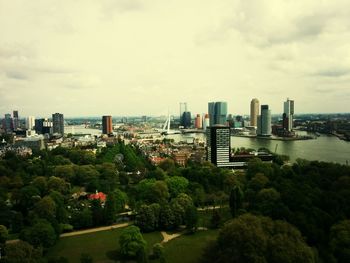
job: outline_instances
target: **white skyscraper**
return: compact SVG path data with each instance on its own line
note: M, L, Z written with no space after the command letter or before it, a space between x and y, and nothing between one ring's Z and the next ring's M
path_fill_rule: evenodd
M260 114L257 118L257 135L260 136L271 136L271 112L268 105L261 105L261 116Z
M26 129L29 130L33 130L35 125L35 117L33 116L28 116L26 119Z
M287 98L287 101L284 102L283 120L283 128L287 131L292 131L293 129L293 124L294 106L294 101Z

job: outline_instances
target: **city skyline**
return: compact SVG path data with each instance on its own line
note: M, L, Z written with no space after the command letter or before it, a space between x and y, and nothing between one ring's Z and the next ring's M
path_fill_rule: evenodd
M298 113L322 113L349 112L350 59L348 55L350 36L348 32L350 11L347 1L304 1L300 2L280 1L194 1L178 1L174 3L167 1L122 0L116 1L105 0L101 1L6 1L0 2L0 29L2 37L0 44L0 113L1 117L12 109L18 109L27 116L48 116L53 112L64 112L66 117L83 116L101 116L107 114L124 116L141 115L167 115L168 109L173 114L178 113L178 102L185 101L191 106L191 113L205 113L207 101L227 101L230 106L229 112L235 114L249 114L249 101L255 97L269 105L272 112L282 113L281 102L288 96L298 102Z

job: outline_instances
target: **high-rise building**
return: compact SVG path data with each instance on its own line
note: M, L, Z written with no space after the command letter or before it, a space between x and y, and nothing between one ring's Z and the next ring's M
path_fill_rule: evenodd
M253 99L252 100L250 106L250 125L256 127L257 125L257 118L259 114L259 100L255 98Z
M208 103L208 109L210 126L217 125L226 125L227 123L227 102L212 102Z
M26 119L26 129L29 130L33 130L35 125L35 117L33 116L28 116Z
M19 115L17 110L14 110L13 113L13 129L16 130L19 128Z
M202 119L200 114L197 114L196 118L195 119L195 128L198 129L202 129L203 125L202 127Z
M294 106L294 101L287 98L287 101L284 102L283 120L283 126L284 130L289 131L289 132L293 130L293 124Z
M64 115L60 113L54 113L56 114L52 114L53 129L53 133L56 134L61 134L63 137L64 133Z
M103 116L102 119L102 132L103 134L107 134L108 135L113 134L113 127L112 120L112 116Z
M207 130L207 129L210 125L209 114L204 114L203 117L203 130Z
M220 125L210 126L207 130L207 160L214 164L218 167L231 167L230 158L231 149L230 142L230 128L226 126Z
M12 120L11 114L7 113L9 114L5 114L5 118L3 120L3 129L4 129L6 133L12 133L13 131L13 118Z
M261 115L258 116L257 121L257 135L260 136L271 136L271 112L268 105L261 105Z
M182 116L181 119L180 125L184 127L185 128L190 128L191 126L191 112L187 111L185 111Z
M180 102L180 116L179 114L180 121L180 123L184 112L187 112L187 103L185 102Z
M53 132L53 123L46 118L43 118L39 119L35 119L35 132L39 134L52 134Z

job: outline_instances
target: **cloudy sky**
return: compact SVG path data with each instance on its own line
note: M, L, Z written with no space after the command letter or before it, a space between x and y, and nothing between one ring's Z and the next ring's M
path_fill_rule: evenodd
M166 114L168 109L176 115L179 111L179 102L186 101L192 113L207 112L207 101L225 100L229 105L229 112L235 114L248 114L250 100L256 96L263 104L269 104L273 113L281 113L283 101L288 97L295 99L296 113L323 112L350 112L350 4L348 0L141 0L0 0L0 115L18 108L20 115L46 116L54 112L61 112L68 116L98 116L103 114L122 115L157 115Z

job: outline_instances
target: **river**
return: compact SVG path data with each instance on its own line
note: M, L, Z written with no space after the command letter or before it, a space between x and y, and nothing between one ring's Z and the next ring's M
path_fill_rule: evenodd
M242 148L240 147L258 149L263 147L268 149L273 152L284 155L288 155L291 161L294 161L298 158L331 162L335 162L345 164L350 161L350 142L341 140L334 136L322 135L316 139L309 140L287 141L282 141L262 139L255 138L237 137L231 136L231 148ZM175 140L176 141L193 141L193 137L205 141L205 135L200 133L195 134L182 134L168 135L167 137ZM95 135L101 135L101 130L88 128L78 125L80 126L74 126L73 131L74 134L85 133ZM66 133L71 133L73 125L66 127ZM305 132L297 132L301 135L305 135ZM277 150L275 149L277 144Z

